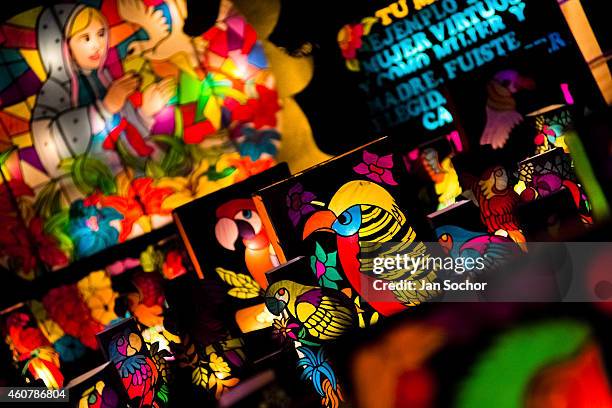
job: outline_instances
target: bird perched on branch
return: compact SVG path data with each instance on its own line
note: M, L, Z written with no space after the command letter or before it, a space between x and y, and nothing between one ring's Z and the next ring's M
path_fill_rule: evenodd
M281 280L270 285L265 296L265 303L269 312L277 316L281 316L285 312L302 327L298 339L302 340L312 338L323 341L335 339L343 334L354 326L356 321L356 311L351 300L341 291L327 288L308 286L287 280Z
M340 262L345 276L352 287L375 309L383 315L389 315L403 310L407 307L416 305L433 297L437 294L434 290L402 290L386 291L376 294L376 301L368 293L373 294L374 280L394 281L407 280L433 282L436 278L436 271L425 268L401 268L376 275L372 274L374 258L404 254L414 258L427 257L427 248L423 242L417 240L416 233L407 221L406 216L399 207L391 194L378 184L368 181L357 180L348 182L338 189L325 209L313 213L306 222L303 231L303 240L317 231L335 232Z
M497 73L487 85L487 101L486 105L487 121L482 135L480 141L480 145L490 145L495 149L502 148L506 143L513 128L523 121L523 117L516 109L516 102L513 95L521 90L534 88L534 83L532 79L522 76L517 72L513 70L504 70Z

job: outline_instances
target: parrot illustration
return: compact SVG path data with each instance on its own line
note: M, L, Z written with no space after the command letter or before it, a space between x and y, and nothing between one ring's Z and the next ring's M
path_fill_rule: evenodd
M264 274L280 264L278 260L266 233L252 199L234 199L218 207L216 212L217 222L215 228L215 235L220 245L231 251L236 251L235 243L240 237L245 247L245 261L248 271L261 287L265 289L268 285Z
M356 325L356 310L351 301L343 292L328 288L302 285L288 280L281 280L270 285L265 296L265 304L269 312L279 317L286 311L292 320L298 323L301 327L298 337L301 341L307 338L306 333L312 338L322 341L334 340Z
M144 353L146 346L141 337L130 328L114 336L108 346L110 359L115 365L130 399L140 398L139 407L144 407L153 406L154 402L155 388L158 378L158 371L154 362L149 356Z
M416 270L412 268L393 270L377 275L372 275L374 257L394 256L398 254L406 254L411 257L426 257L427 247L420 241L416 241L416 233L406 220L405 216L390 193L376 183L362 180L353 180L341 186L331 199L326 209L315 212L306 221L303 232L303 240L317 231L328 231L336 234L338 255L345 275L352 288L367 300L367 292L373 290L375 280L380 279L390 281L408 280L433 282L436 278L436 271L423 268ZM393 290L391 296L384 298L387 293L376 293L377 301L369 300L369 304L380 313L386 316L404 310L408 307L416 305L435 296L436 292L432 290ZM381 244L386 243L390 246L381 251Z
M487 170L480 179L473 184L472 191L480 207L481 219L486 226L489 233L502 236L508 236L524 250L526 250L525 243L525 238L518 226L518 220L514 212L518 204L520 199L518 195L511 187L506 169L501 166L495 166Z
M510 239L506 237L480 232L476 232L452 225L446 225L436 228L436 234L439 242L444 252L453 258L474 259L479 258L483 258L484 266L484 271L488 271L497 267L504 263L509 258L521 252L518 246ZM473 268L471 275L477 275L483 272Z
M438 196L439 205L438 210L442 209L454 203L456 198L462 191L459 183L458 176L454 168L450 157L446 157L440 163L438 152L432 148L426 148L421 154L421 160L424 168L434 184L435 191Z
M572 197L574 204L580 213L581 221L586 224L592 224L592 219L589 208L588 198L579 184L572 180L562 178L559 174L552 172L547 172L542 174L534 174L530 176L531 180L528 179L530 185L526 189L522 191L520 197L522 201L531 201L541 197L546 197L564 188L568 189Z
M523 121L523 117L520 113L516 111L516 102L513 95L521 90L534 88L534 82L531 78L524 77L514 70L504 70L497 73L487 85L487 101L486 105L487 121L482 135L480 141L480 145L490 145L495 149L502 148L505 144L509 137L510 133L514 127Z

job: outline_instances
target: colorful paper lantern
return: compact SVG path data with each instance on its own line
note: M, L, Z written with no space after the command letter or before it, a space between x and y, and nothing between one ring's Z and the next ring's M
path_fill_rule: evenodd
M224 8L217 24L208 31L192 39L181 31L187 11L185 1L153 3L136 0L103 0L97 8L77 3L35 9L19 14L2 25L0 45L0 145L3 180L1 217L15 218L18 210L8 198L11 193L19 207L22 227L11 227L11 240L20 243L20 250L2 244L0 259L14 271L30 277L43 270L57 268L170 222L169 213L175 206L251 175L272 164L281 139L277 127L278 97L262 46L257 40L255 31L236 10ZM66 28L85 15L90 25L77 28L85 31L98 24L105 33L95 67L75 50L62 59L62 46L69 46ZM111 85L129 72L139 76L139 87L123 105L109 112L106 97Z

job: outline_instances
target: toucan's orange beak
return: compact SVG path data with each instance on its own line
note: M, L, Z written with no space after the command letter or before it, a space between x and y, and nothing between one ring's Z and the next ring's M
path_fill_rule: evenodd
M328 210L320 210L311 215L306 222L303 232L303 239L305 239L309 236L316 231L324 231L333 232L331 227L336 220L336 216L332 211Z

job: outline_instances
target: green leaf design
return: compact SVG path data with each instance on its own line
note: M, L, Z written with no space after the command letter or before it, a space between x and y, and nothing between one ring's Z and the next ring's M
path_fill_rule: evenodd
M324 262L327 260L327 256L325 252L321 246L318 242L316 242L315 249L315 255L318 260L322 262Z
M238 298L245 299L257 297L264 293L258 283L251 277L247 275L238 273L219 267L215 269L217 273L224 282L234 287L228 291L228 294Z
M332 281L338 281L342 279L342 278L336 269L332 267L327 267L325 272L324 277Z
M333 252L327 254L327 260L325 261L325 265L328 266L335 267L337 263L337 251L333 251Z
M206 174L209 179L209 180L214 181L222 179L229 176L236 171L236 167L229 167L225 168L219 172L216 171L215 166L211 166L211 167Z
M192 166L188 149L186 144L180 138L164 135L157 135L152 137L153 140L158 143L168 145L168 150L161 161L160 166L165 175L173 177L187 174Z
M81 155L74 158L63 159L59 166L66 171L70 172L74 183L79 190L85 194L92 194L95 190L99 190L106 194L115 194L116 188L113 175L109 167L101 161L96 158L85 155Z
M51 181L44 186L39 192L33 205L35 212L45 219L49 218L53 215L61 211L61 193L57 186L57 181Z
M324 287L334 289L338 289L338 285L333 281L329 279L324 275L320 278L319 283Z
M205 158L205 153L202 148L198 145L192 144L194 145L186 145L186 150L192 159L194 163L198 163L203 159Z
M310 263L311 269L315 274L316 272L316 265L317 259L315 255L312 255L310 258Z
M145 166L145 174L149 177L151 177L155 179L158 179L164 176L165 176L165 172L161 166L153 160L148 160Z
M169 403L168 402L169 396L169 392L167 384L163 383L161 386L158 390L156 394L157 398L165 404Z
M74 247L73 241L67 233L67 228L69 221L69 212L67 209L56 213L44 221L43 228L44 232L54 237L59 244L59 248L68 254L72 254Z
M208 370L201 364L200 364L193 369L192 374L192 383L195 385L200 386L206 389L208 384Z
M131 153L124 144L121 140L118 140L116 144L117 153L120 157L122 161L127 167L131 168L140 172L145 172L146 160L136 156Z

